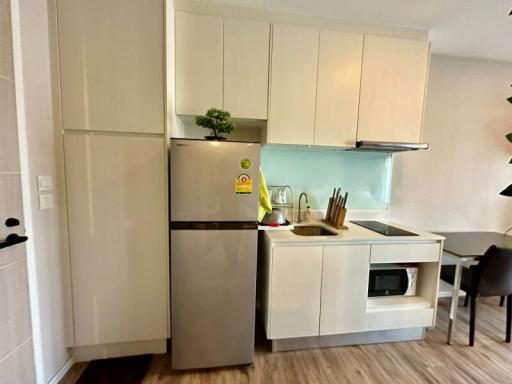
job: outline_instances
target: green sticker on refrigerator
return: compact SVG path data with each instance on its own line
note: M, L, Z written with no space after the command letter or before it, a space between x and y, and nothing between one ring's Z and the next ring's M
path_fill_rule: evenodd
M242 158L240 162L240 167L245 170L247 170L251 167L252 163L250 159L248 158Z

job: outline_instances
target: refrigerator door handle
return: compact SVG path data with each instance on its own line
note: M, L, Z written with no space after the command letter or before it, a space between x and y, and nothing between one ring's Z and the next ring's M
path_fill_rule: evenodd
M228 222L230 221L222 222L202 222L174 221L170 223L170 229L173 230L253 230L258 229L258 224L256 221L252 222Z

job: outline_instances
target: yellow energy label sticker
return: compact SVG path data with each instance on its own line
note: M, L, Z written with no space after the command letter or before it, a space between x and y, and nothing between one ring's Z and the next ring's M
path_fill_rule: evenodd
M252 194L253 190L253 184L252 180L250 176L246 174L240 174L235 180L235 193L238 194Z

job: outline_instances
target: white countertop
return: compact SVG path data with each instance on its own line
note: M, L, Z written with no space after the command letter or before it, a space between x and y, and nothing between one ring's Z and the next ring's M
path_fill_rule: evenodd
M410 227L397 223L386 220L378 220L381 222L394 226L398 228L418 234L418 236L386 236L349 222L345 221L346 230L339 230L329 226L320 221L313 221L301 224L295 224L296 227L302 225L320 225L339 234L336 236L303 236L297 235L290 231L266 231L265 234L275 244L290 244L315 243L320 244L343 243L397 243L442 241L444 237L415 228Z

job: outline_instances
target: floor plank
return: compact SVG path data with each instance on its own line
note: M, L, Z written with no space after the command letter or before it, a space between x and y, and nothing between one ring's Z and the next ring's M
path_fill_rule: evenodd
M445 343L448 323L449 299L441 299L438 311L436 327L427 332L425 340L421 341L404 342L271 353L269 343L260 337L257 343L255 362L252 366L246 367L174 372L170 368L170 355L155 355L149 370L144 379L143 384L244 384L266 384L270 383L287 384L337 384L341 383L396 384L430 383L435 384L462 384L497 383L508 384L512 383L512 344L504 343L505 331L505 308L498 307L498 298L479 299L477 310L476 341L474 347L468 347L468 309L460 306L458 313L458 320L454 332L452 346ZM74 366L60 384L73 384L87 365L82 363Z

